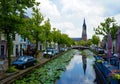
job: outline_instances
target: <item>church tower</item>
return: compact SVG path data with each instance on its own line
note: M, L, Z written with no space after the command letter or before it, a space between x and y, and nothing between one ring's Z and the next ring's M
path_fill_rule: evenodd
M83 24L82 29L83 27L82 32L82 40L87 41L87 33L86 29L87 31L85 20L85 18Z

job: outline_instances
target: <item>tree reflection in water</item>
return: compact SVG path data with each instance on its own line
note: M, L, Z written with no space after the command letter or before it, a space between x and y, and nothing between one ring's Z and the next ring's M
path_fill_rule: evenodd
M86 56L82 56L82 60L84 73L85 76L87 64L87 58L86 60L87 57Z

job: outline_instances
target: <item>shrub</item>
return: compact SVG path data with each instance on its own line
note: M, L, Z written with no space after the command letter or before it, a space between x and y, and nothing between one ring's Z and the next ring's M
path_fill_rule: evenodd
M7 73L11 73L19 71L14 67L16 66L12 66L6 70Z

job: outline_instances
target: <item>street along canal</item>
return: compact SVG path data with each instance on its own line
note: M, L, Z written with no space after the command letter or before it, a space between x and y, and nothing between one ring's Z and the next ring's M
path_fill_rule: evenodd
M96 77L95 72L93 67L94 61L95 60L92 53L90 51L86 50L86 51L88 54L87 58L86 56L82 56L78 50L75 55L73 57L69 63L69 65L67 65L66 70L63 74L62 72L61 78L56 81L56 84L96 84Z
M29 74L25 75L27 76L20 78L22 79L19 79L12 83L13 84L95 84L96 82L96 77L95 72L93 67L94 61L93 53L88 50L86 50L84 51L88 54L87 55L86 57L81 55L79 50L71 50L65 53L65 54L61 56L56 59L54 59L49 62L42 67L39 68L31 72L33 73Z

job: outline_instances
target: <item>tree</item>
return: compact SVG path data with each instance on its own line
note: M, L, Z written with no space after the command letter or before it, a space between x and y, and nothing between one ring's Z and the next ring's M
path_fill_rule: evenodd
M33 27L32 23L33 25L32 19L26 16L27 17L23 19L24 24L19 26L21 27L17 30L20 30L18 32L23 38L27 38L28 40L32 42L33 40L32 31Z
M73 45L78 46L80 43L76 41L75 42L74 40Z
M54 43L58 43L60 38L60 34L61 36L60 31L61 30L56 30L56 28L53 28L53 31L51 32L52 36L52 39ZM54 45L55 47L55 44Z
M0 30L2 30L2 32L6 34L7 41L8 59L8 67L12 66L11 65L11 61L12 49L13 51L12 46L12 35L15 33L19 32L20 25L23 25L24 23L23 19L24 17L25 10L28 8L30 8L34 6L34 4L38 4L34 1L36 0L0 0Z
M85 46L85 44L86 44L84 40L81 40L79 43L80 45Z
M97 46L98 46L98 45L100 42L100 38L98 36L94 35L92 37L92 43Z
M58 42L58 38L59 39L57 36L59 35L56 34L60 33L55 29L57 28L53 28L52 35L53 42Z
M45 21L43 27L45 29L43 29L45 40L45 44L47 50L47 42L50 42L51 40L51 31L50 33L51 27L50 20L49 19Z
M68 45L66 46L71 46L73 44L73 40L66 34L61 34L60 40L60 44L63 46Z
M90 39L88 39L86 43L86 46L90 46L92 44L92 40Z
M57 43L58 43L58 46L65 46L63 45L71 46L74 42L68 35L63 33L63 35L60 30L56 30L56 28L53 28L52 35L52 40Z
M38 8L36 7L37 8L33 8L32 20L31 18L32 22L32 24L31 33L33 37L34 42L35 40L36 47L35 45L35 50L34 54L37 54L38 45L38 41L39 43L40 39L42 37L41 33L42 35L42 27L44 27L40 24L43 22L44 18L42 14L40 13Z
M113 18L107 18L106 17L105 22L100 23L100 24L96 29L94 28L95 33L98 35L102 35L106 37L109 32L110 32L110 33L112 37L112 39L116 39L116 35L117 37L116 33L118 29L118 25L115 23L115 19Z

